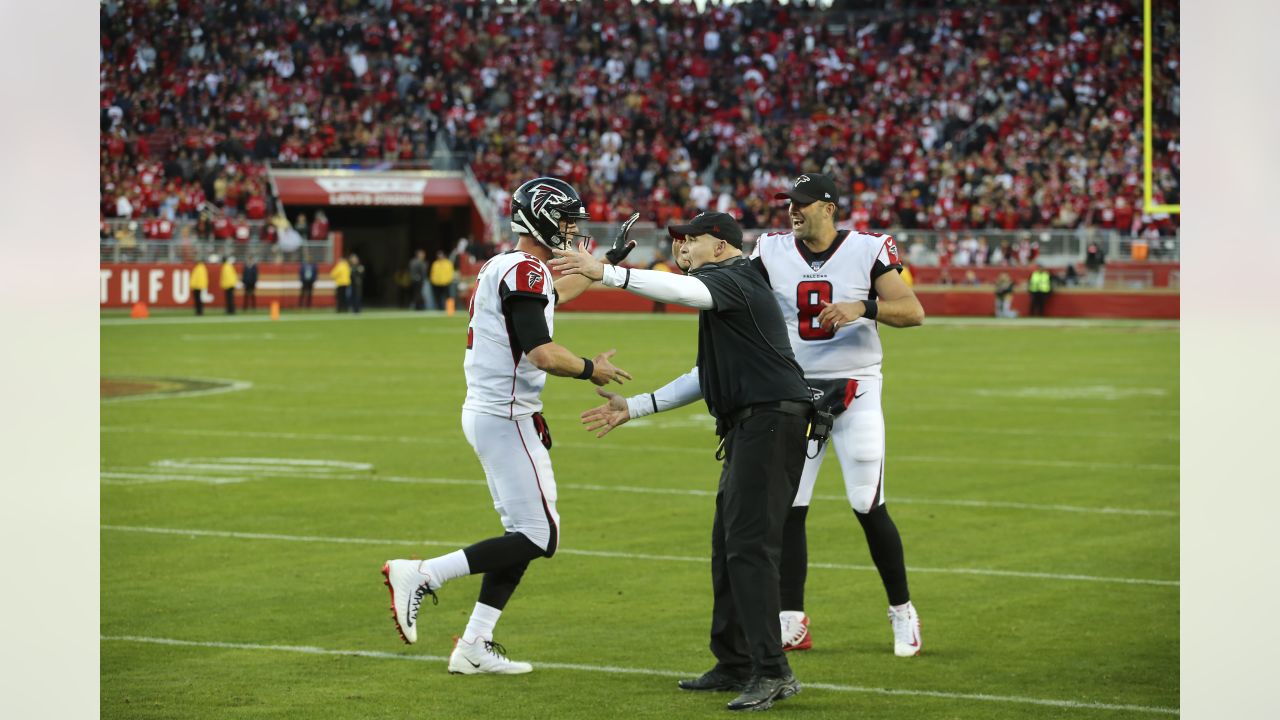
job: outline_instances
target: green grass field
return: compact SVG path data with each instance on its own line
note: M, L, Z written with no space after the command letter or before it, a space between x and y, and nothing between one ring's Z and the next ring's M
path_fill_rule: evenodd
M103 317L101 363L104 381L148 377L222 379L251 385L222 394L106 398L101 407L101 716L107 718L722 718L728 696L682 694L674 680L709 668L709 535L717 468L713 428L701 404L638 421L598 441L579 428L578 413L597 403L590 383L551 377L544 394L563 519L561 554L533 563L496 633L514 658L535 663L534 674L512 677L455 677L444 662L475 601L479 578L455 580L424 611L418 645L404 646L394 630L380 568L388 557L429 557L501 532L478 464L459 427L466 318L380 313L355 318L318 314L283 319L159 316L143 321ZM922 615L925 654L912 660L893 657L884 593L844 496L837 462L827 459L810 513L808 602L816 648L789 656L805 690L771 712L803 718L1116 718L1176 714L1179 704L1178 330L1176 324L1119 322L1035 323L931 320L924 328L881 331L886 348L887 498L903 536L914 602ZM582 355L617 347L616 363L634 373L633 393L653 389L693 365L696 324L692 316L563 315L557 316L556 339Z

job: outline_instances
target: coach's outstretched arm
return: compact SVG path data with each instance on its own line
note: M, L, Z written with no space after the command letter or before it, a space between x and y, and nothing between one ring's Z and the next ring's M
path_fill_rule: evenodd
M599 438L631 419L684 406L702 397L699 380L697 367L652 393L645 393L626 398L601 388L596 393L607 399L607 403L582 413L581 418L588 431L598 431L595 437Z
M660 302L673 303L704 310L712 309L714 305L711 293L703 282L693 277L677 275L669 272L624 268L603 264L584 251L553 250L555 257L549 264L552 269L565 275L581 275L593 280L601 280L605 286L619 288Z
M611 381L621 384L632 377L628 372L613 365L610 360L617 350L612 350L599 354L592 360L577 356L565 347L551 340L544 313L545 303L535 298L513 296L506 301L505 312L515 335L516 343L535 366L551 375L589 380L598 386L606 385Z

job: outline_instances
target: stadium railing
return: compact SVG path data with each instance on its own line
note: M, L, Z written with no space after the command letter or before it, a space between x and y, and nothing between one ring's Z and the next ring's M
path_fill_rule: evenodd
M215 254L222 258L233 255L240 263L251 254L260 262L300 262L304 254L312 261L318 263L333 263L333 241L329 240L316 242L303 242L298 249L285 252L276 244L256 242L240 243L233 241L134 240L132 244L114 241L100 241L100 264L139 263L191 264Z

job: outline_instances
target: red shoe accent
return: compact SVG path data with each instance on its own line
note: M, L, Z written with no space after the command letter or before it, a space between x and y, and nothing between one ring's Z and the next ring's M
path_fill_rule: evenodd
M400 637L405 644L411 644L405 635L398 621L395 610L395 598L394 591L389 580L389 563L385 563L381 571L384 576L384 584L389 589L391 603L389 607L391 611L391 615L393 622Z

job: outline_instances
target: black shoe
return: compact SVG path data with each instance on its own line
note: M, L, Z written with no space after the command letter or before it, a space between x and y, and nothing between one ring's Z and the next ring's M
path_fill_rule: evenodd
M734 674L716 667L697 678L681 680L677 683L682 690L697 691L728 691L741 692L748 686L748 677Z
M742 694L726 705L729 710L740 711L761 711L768 710L775 701L786 699L800 692L801 686L792 672L783 677L777 677L753 676Z

